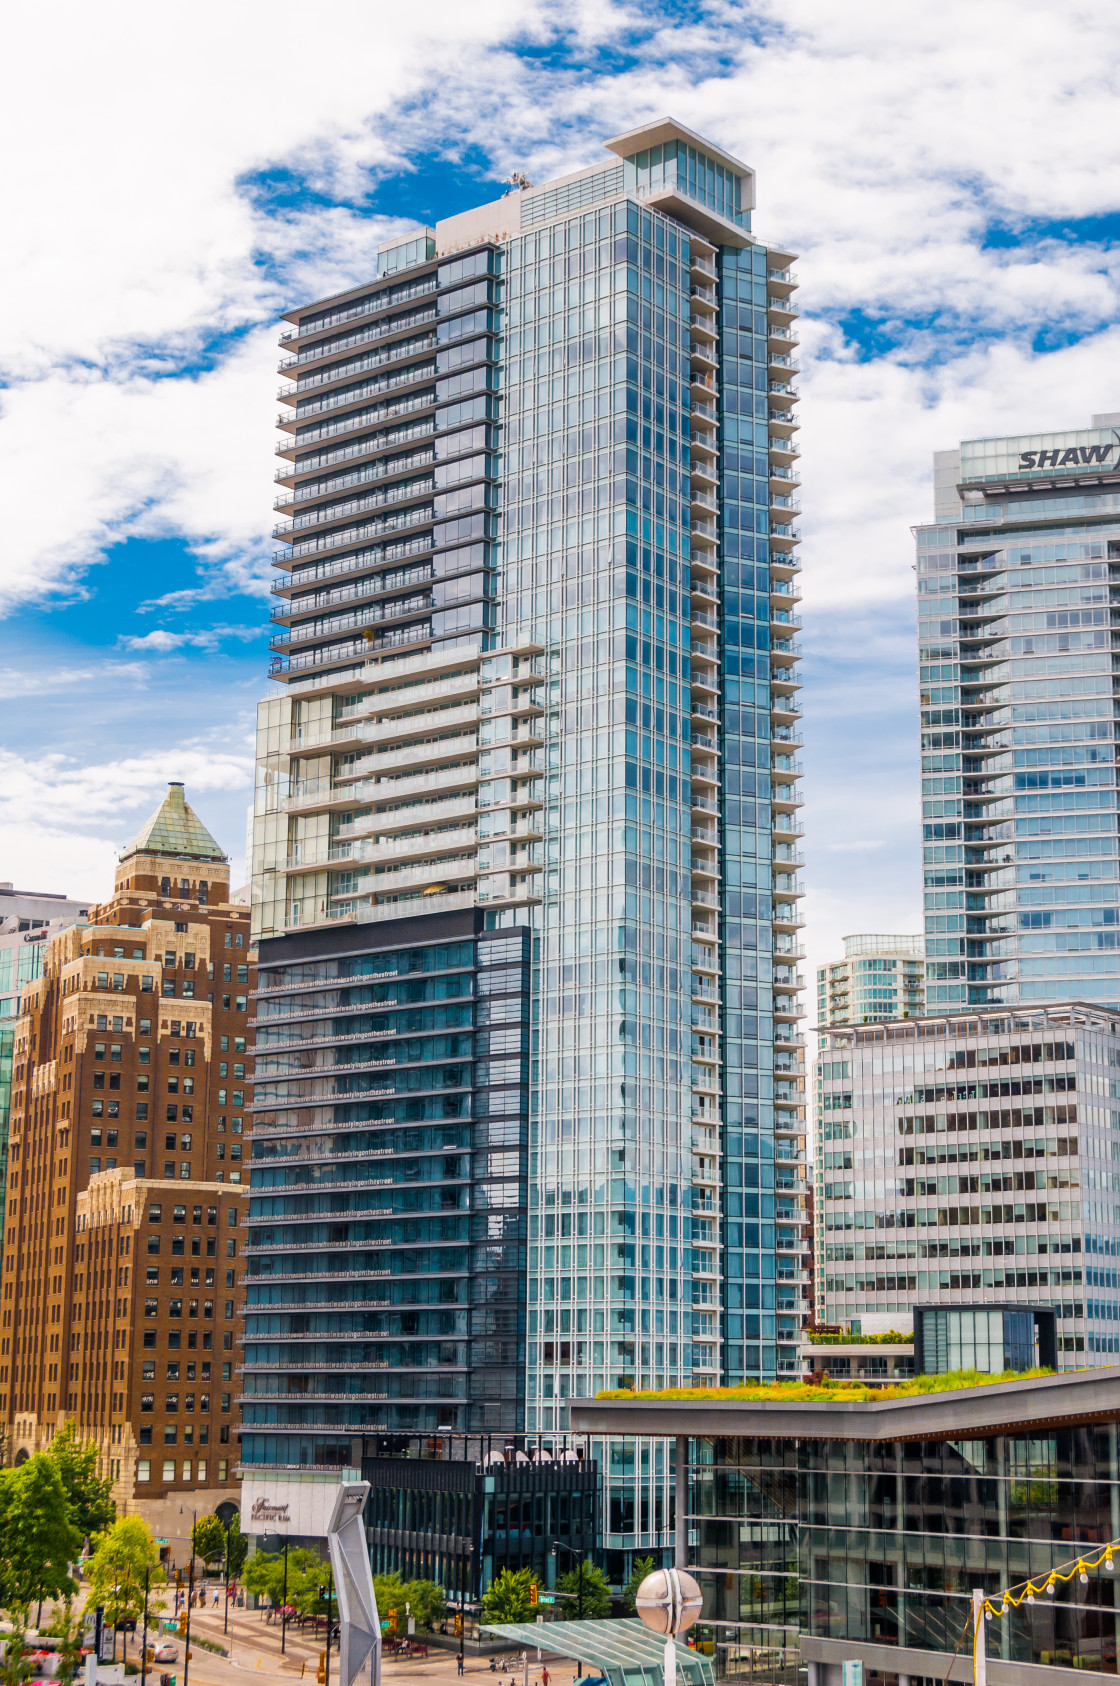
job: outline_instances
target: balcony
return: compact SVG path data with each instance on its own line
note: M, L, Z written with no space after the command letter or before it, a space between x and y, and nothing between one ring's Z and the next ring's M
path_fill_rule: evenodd
M694 398L691 408L691 414L710 422L714 425L718 425L718 412L715 406ZM693 383L694 387L702 383Z
M718 619L713 615L701 610L693 609L690 617L692 626L702 626L708 628L717 633L719 629Z
M274 450L277 455L294 455L323 440L343 436L354 431L368 429L372 418L368 413L360 412L354 415L341 417L338 421L300 432L294 437L286 437L277 442ZM435 405L434 391L397 398L376 406L376 421L387 420ZM281 425L293 425L293 418L281 418ZM301 472L298 467L288 472Z
M391 308L412 298L432 294L439 286L435 275L423 278L407 288L389 289L343 308L327 316L318 316L313 325L294 328L282 334L279 341L281 345L327 332L330 328L351 320Z
M437 312L434 306L428 308L378 320L364 328L338 339L307 347L296 355L281 360L276 371L284 374L307 367L325 358L339 356L362 345L373 343L392 334L436 320Z
M715 266L697 255L691 255L691 271L708 277L713 281L718 280L717 271Z

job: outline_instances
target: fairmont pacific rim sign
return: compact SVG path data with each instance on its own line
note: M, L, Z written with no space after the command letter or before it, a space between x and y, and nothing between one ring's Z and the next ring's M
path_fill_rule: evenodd
M982 483L987 480L1023 479L1035 474L1065 474L1081 476L1110 470L1120 471L1120 429L1094 428L1072 433L1041 434L961 442L961 483Z
M338 1473L333 1471L321 1477L293 1473L287 1476L246 1475L243 1480L241 1502L242 1528L251 1535L277 1534L290 1537L325 1538L339 1484Z

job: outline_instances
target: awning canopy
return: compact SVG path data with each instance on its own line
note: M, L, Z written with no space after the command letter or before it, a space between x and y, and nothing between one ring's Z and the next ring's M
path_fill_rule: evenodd
M665 1642L636 1618L539 1623L480 1624L481 1629L529 1649L533 1647L595 1666L615 1686L662 1686ZM688 1686L716 1686L712 1659L678 1643L676 1647L678 1680Z

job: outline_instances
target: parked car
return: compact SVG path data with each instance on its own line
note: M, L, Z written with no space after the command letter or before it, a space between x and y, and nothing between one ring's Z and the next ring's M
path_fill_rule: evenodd
M166 1640L155 1644L153 1658L154 1662L178 1662L179 1653L177 1644L171 1641Z

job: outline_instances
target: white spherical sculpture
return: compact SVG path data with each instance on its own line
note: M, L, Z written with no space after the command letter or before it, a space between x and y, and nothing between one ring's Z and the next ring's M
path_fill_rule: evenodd
M700 1616L703 1602L701 1590L694 1578L685 1571L674 1569L659 1569L644 1578L638 1589L635 1601L636 1610L643 1623L656 1632L673 1639L688 1630Z

